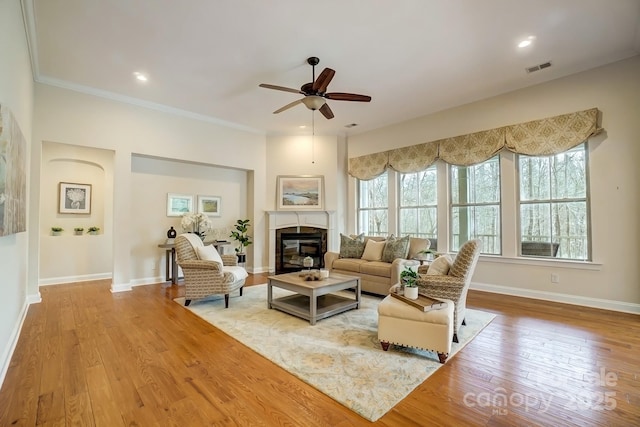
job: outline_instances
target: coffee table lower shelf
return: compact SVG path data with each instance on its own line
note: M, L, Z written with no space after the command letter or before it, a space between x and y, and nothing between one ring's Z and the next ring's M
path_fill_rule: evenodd
M315 323L316 320L320 320L351 309L358 308L358 301L333 294L322 295L317 297L317 305L315 318L312 317L309 310L310 304L310 296L295 294L275 299L271 301L270 307L287 313Z

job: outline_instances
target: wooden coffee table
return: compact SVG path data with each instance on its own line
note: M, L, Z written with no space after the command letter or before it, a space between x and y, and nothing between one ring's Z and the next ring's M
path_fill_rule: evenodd
M306 281L296 272L271 276L268 277L268 292L267 301L269 309L276 309L307 320L313 325L319 320L347 311L354 308L358 309L360 305L361 293L361 286L360 277L335 273L331 272L329 278L316 281ZM273 287L285 289L296 293L281 298L273 299ZM355 290L353 298L335 294L335 292L352 288Z

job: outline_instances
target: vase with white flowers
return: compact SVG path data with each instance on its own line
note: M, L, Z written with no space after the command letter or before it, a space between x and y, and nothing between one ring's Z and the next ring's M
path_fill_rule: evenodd
M203 241L212 226L211 221L207 215L203 213L187 213L182 216L181 225L184 232L192 233L197 234Z

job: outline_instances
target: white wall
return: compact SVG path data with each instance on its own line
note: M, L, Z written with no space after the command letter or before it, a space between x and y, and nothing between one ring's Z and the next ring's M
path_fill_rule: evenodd
M142 281L147 283L164 279L165 271L165 250L158 248L157 244L166 241L168 229L173 226L178 234L183 231L180 225L181 217L166 217L167 193L175 193L193 196L195 206L197 207L197 196L217 196L221 198L220 210L222 214L218 217L211 217L213 232L221 236L210 236L231 241L230 232L237 219L247 218L247 172L242 170L218 167L204 164L198 164L141 156L132 156L132 210L138 214L132 216L132 226L136 230L131 239L131 268L132 276L138 282ZM234 253L233 246L223 247L226 253Z
M328 211L343 212L344 208L341 198L342 193L340 189L344 178L344 172L340 168L343 163L344 155L344 142L340 142L339 138L328 136L315 136L312 144L310 135L304 136L272 136L268 138L267 164L267 201L264 211L276 210L277 176L282 175L320 175L324 177L325 198L324 209ZM329 248L335 248L334 244L339 237L328 235ZM336 230L333 234L337 234L340 230Z
M141 186L139 173L132 171L132 157L136 155L230 168L244 171L251 182L247 182L247 217L251 218L257 235L263 235L265 224L263 209L266 191L266 139L264 135L221 126L216 124L144 108L46 85L37 84L35 90L34 136L37 164L42 161L42 141L49 141L83 147L91 147L112 151L114 155L113 180L113 290L124 290L150 275L147 248L141 252L141 247L157 249L158 239L166 238L166 229L162 221L166 214L164 205L159 211L145 209L140 213L138 197L151 189ZM136 216L151 215L161 228L147 235L149 240L141 243ZM248 248L248 267L266 265L268 260L262 246L258 243ZM151 180L152 190L165 192L166 182ZM132 265L142 265L143 271L133 270ZM30 257L38 258L38 252L30 251ZM237 208L240 213L244 205ZM166 193L162 200L166 203Z
M112 264L113 202L113 171L114 155L113 151L54 143L45 141L42 146L39 219L40 251L39 284L63 283L111 277ZM86 184L91 185L91 208L89 214L67 214L59 213L59 182ZM60 236L52 236L50 230L54 225L65 229ZM87 229L95 225L101 229L98 235L88 235ZM83 227L86 231L81 235L74 235L74 227Z
M516 259L494 259L482 257L473 279L475 287L513 294L640 312L640 248L637 243L640 239L640 193L637 188L640 176L638 165L640 155L640 55L630 59L560 79L355 136L349 138L349 157L357 156L526 121L597 107L602 113L602 125L607 133L590 139L590 172L592 233L594 265L589 266L572 263L528 262ZM550 284L550 272L558 273L561 279L559 284ZM514 230L505 230L504 239L516 242ZM515 181L502 191L515 194ZM511 221L515 214L507 211L504 215L506 221ZM353 190L349 198L354 199Z
M27 142L27 153L31 153L33 98L33 81L21 8L19 0L2 0L0 4L0 56L2 63L0 67L0 102L11 110ZM2 298L0 298L0 384L4 378L11 354L16 344L20 327L26 313L28 301L36 301L40 298L37 289L32 289L31 293L27 293L28 267L27 263L28 237L33 227L28 214L27 232L0 237L0 270L2 274ZM27 190L33 185L28 181ZM27 174L31 166L27 165Z

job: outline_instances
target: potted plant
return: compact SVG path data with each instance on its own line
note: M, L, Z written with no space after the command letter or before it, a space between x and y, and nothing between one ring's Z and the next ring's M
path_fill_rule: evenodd
M246 254L244 250L246 247L253 243L251 240L251 236L248 235L248 229L250 220L248 219L241 220L239 219L234 226L235 230L236 231L232 231L230 237L238 242L238 246L235 250L238 257L238 262L245 262L246 258Z
M87 231L88 233L89 234L96 235L100 229L99 227L93 226L91 227L89 227Z
M63 228L55 226L53 227L51 227L51 232L52 236L59 236L63 230Z
M401 285L404 285L404 296L410 299L418 299L418 289L416 281L417 281L418 277L417 271L413 269L408 266L406 266L404 270L400 274Z
M82 227L75 227L74 230L75 235L82 235L84 230L84 228Z

